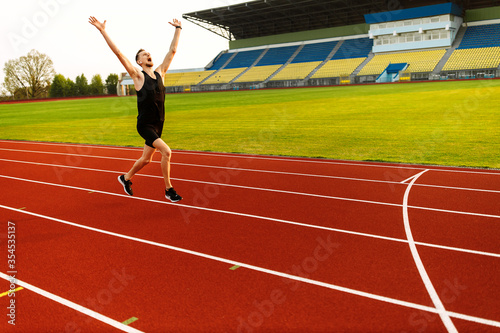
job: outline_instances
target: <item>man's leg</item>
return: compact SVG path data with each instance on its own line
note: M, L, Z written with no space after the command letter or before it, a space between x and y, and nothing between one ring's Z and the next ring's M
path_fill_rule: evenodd
M172 186L170 179L170 161L172 153L171 150L165 142L160 138L156 139L153 144L162 154L161 164L162 172L163 173L166 190L165 191L165 197L173 202L177 202L182 200L182 196L178 195Z
M133 166L128 173L124 175L125 180L128 181L138 172L147 165L151 162L154 153L155 153L156 149L151 147L147 145L144 146L143 154L134 164Z
M165 186L167 190L173 187L172 186L170 179L170 161L172 153L171 150L167 144L160 138L158 138L153 142L153 146L160 152L162 156L161 161L161 165L162 173L164 178Z

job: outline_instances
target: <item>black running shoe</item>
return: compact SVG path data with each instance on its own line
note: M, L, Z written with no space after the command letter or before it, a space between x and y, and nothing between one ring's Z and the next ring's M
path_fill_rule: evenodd
M182 200L182 197L176 193L177 192L173 189L175 188L171 188L165 191L165 197L168 199L172 202L178 202L178 201Z
M131 187L132 183L130 180L128 181L125 180L125 175L122 175L118 177L118 181L123 185L125 193L131 196L133 196L133 192Z

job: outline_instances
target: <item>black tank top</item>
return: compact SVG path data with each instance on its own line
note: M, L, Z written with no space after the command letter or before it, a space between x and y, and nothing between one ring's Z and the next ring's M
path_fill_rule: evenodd
M164 121L165 109L164 110L165 90L160 74L155 71L156 79L151 78L148 74L143 71L144 77L145 78L143 87L137 92L138 114L138 123L143 124L157 124Z

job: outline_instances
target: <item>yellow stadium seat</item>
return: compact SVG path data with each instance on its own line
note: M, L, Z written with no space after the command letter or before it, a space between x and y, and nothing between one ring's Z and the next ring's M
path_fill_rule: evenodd
M287 80L298 80L303 79L313 71L321 62L315 62L293 63L288 65L275 76L270 81Z
M170 74L168 73L165 75L164 84L166 87L179 86L186 86L195 85L199 83L215 71L195 71L197 72L192 72L174 73Z
M500 65L500 47L490 47L488 48L464 49L459 49L455 50L444 66L443 71L474 69L498 68Z
M311 78L318 78L339 77L345 75L349 75L353 73L361 64L366 58L354 58L351 59L330 60L315 73Z
M260 82L264 81L281 67L283 65L272 65L268 66L258 66L252 68L245 73L234 82Z
M211 84L228 83L232 80L238 75L242 73L246 68L236 68L232 69L225 69L221 70L211 77L206 81L202 84Z
M446 52L443 48L439 50L432 50L411 52L384 54L376 54L372 60L362 69L358 75L379 75L386 69L389 64L394 63L408 63L409 65L408 70L414 73L425 72L432 72Z

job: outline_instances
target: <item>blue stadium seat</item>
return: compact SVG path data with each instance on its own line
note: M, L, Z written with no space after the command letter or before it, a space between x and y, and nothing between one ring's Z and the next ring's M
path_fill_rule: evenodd
M299 63L310 62L321 61L325 60L330 53L335 47L339 41L333 41L331 42L316 43L310 44L306 44L304 47L294 59L291 63Z
M298 48L296 44L295 46L272 48L271 47L268 51L264 56L259 62L256 66L261 66L280 65L285 64L288 60Z
M345 40L339 49L335 54L332 59L333 60L345 59L356 58L368 57L369 53L372 51L373 45L373 40L366 38L359 38L357 39L353 39Z
M253 64L262 53L264 50L262 49L258 49L260 50L256 50L239 52L231 61L225 68L226 69L240 68L249 67Z
M219 70L229 59L233 54L234 53L225 53L221 55L209 70Z
M500 24L491 24L493 25L474 26L468 27L466 31L463 39L460 45L457 49L484 48L485 47L500 47Z

